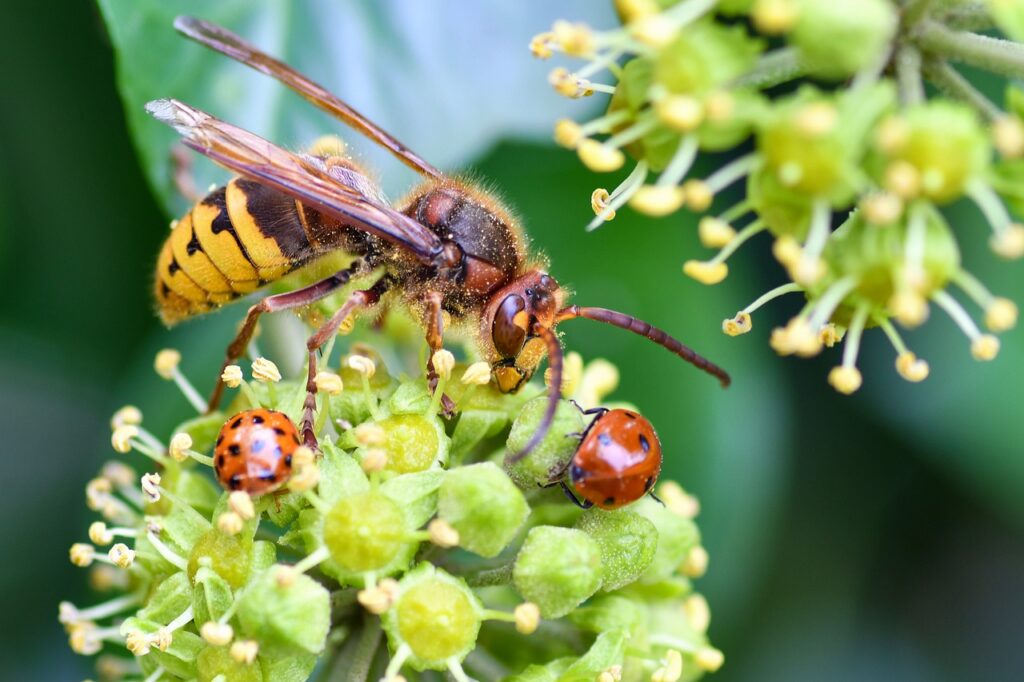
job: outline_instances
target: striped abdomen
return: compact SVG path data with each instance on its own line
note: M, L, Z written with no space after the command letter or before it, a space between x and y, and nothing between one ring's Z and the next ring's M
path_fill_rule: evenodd
M225 304L287 274L309 261L314 254L306 228L306 211L291 197L246 179L236 178L223 187L216 189L194 207L175 225L158 258L155 291L161 317L170 324Z

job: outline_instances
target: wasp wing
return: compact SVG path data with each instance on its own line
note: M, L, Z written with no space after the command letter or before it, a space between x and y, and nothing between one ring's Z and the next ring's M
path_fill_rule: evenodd
M336 117L388 150L407 166L425 175L440 177L441 172L353 108L318 84L312 81L291 67L261 51L235 34L220 26L190 16L180 16L175 19L174 26L179 32L195 41L234 59L278 80L313 104Z
M149 102L145 110L158 120L175 128L183 137L186 145L210 158L223 167L292 196L310 207L405 248L426 264L433 263L442 250L440 239L426 227L389 207L372 202L352 188L297 155L283 149L255 134L220 120L205 112L173 99L162 99Z

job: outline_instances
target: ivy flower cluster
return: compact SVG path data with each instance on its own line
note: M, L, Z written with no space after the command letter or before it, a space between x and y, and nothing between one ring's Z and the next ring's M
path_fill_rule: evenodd
M729 275L728 258L750 239L767 232L788 280L758 297L721 325L730 337L751 331L753 311L782 295L799 293L807 302L797 315L770 335L770 345L781 355L811 356L843 342L842 360L827 377L838 392L853 393L863 382L856 363L863 331L878 326L893 343L897 373L913 383L927 378L930 366L908 349L897 329L921 326L934 306L949 316L962 331L976 360L993 360L1000 349L996 334L1014 327L1019 312L1012 301L994 294L963 265L956 231L986 229L991 250L1004 260L1024 257L1024 227L1010 216L1024 209L1024 91L1010 86L1001 107L973 86L953 62L1012 77L1023 75L1024 3L1017 0L857 0L615 0L622 27L598 32L583 24L560 21L530 44L535 56L546 59L558 52L586 63L575 72L559 65L549 76L554 89L568 97L608 95L605 112L591 121L560 120L555 126L556 143L575 150L589 170L617 172L634 159L631 171L614 190L598 188L591 197L594 230L626 206L650 216L665 216L685 207L700 214L699 239L715 256L685 261L682 272L703 284L716 285ZM977 206L979 219L954 228L941 209L962 198ZM692 177L697 156L729 152L708 177ZM716 206L715 198L727 187L745 183L743 198L730 207ZM955 288L980 312L985 332L950 291ZM980 34L999 29L1008 39Z
M299 446L290 457L291 476L281 488L258 496L222 490L209 470L220 428L240 411L262 406L299 420L305 396L305 373L288 381L271 360L256 358L247 374L241 365L228 366L222 378L236 393L225 413L203 414L203 402L180 368L181 354L167 349L156 357L156 373L175 384L200 413L177 427L165 440L147 430L140 410L126 406L112 417L112 447L125 457L109 462L86 487L86 505L100 517L88 527L88 539L69 548L71 563L90 570L91 586L106 598L87 607L61 602L58 615L75 653L97 656L97 673L101 679L242 681L439 679L433 671L446 671L454 680L689 680L720 667L724 656L708 642L709 606L690 583L708 568L695 519L699 504L674 482L657 487L662 503L649 497L616 512L577 508L556 488L540 487L571 458L587 420L576 405L564 401L549 435L527 459L505 466L505 454L521 450L539 424L547 401L538 385L512 397L492 389L486 363L459 363L443 350L431 359L440 377L437 392L429 393L425 377L394 376L374 349L354 343L338 365L327 362L316 378L318 450ZM608 363L568 354L564 390L583 405L597 405L616 387L617 371ZM455 403L454 417L442 417L442 391Z

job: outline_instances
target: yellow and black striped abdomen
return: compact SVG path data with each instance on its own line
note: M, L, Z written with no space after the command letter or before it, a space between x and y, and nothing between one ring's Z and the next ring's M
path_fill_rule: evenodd
M158 258L155 286L155 292L162 320L171 324L227 303L287 274L306 263L314 254L308 238L300 208L291 197L246 179L235 178L224 187L216 189L194 207L175 225Z

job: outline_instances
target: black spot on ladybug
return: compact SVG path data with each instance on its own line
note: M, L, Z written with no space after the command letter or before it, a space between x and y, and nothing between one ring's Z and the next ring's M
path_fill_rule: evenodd
M216 446L220 446L223 441L223 435L219 435L217 439L215 444Z
M238 456L241 452L241 447L237 444L231 444L228 448L229 453L234 456Z
M292 464L292 455L289 455L285 456L284 461L285 466L290 467Z
M300 445L300 441L297 435L298 434L293 434L292 437L293 440L296 445Z
M609 506L614 505L615 502L615 498L611 496L605 498L603 504Z
M250 445L250 451L255 454L257 454L263 450L266 444L264 440L256 439Z
M231 425L230 428L233 430L237 429L241 425L243 421L243 417L240 417L234 421Z
M652 487L655 481L654 482L654 477L648 477L645 482L644 487L644 491L649 491Z
M635 420L638 416L634 413L629 411L624 411L624 414L627 418Z
M602 433L598 435L598 440L602 446L609 446L612 444L612 440L610 436L606 433Z
M259 415L253 415L252 420L253 424L261 424L265 421L263 417Z
M640 445L644 452L645 453L649 452L650 444L647 438L643 434L639 434L639 439Z
M279 427L274 427L274 432L279 436L284 436L286 432L282 429Z
M218 455L216 459L216 466L218 469L224 466L225 460L225 459L224 455Z
M242 478L241 474L233 474L229 480L229 487L233 490L237 490L241 487L242 483Z

